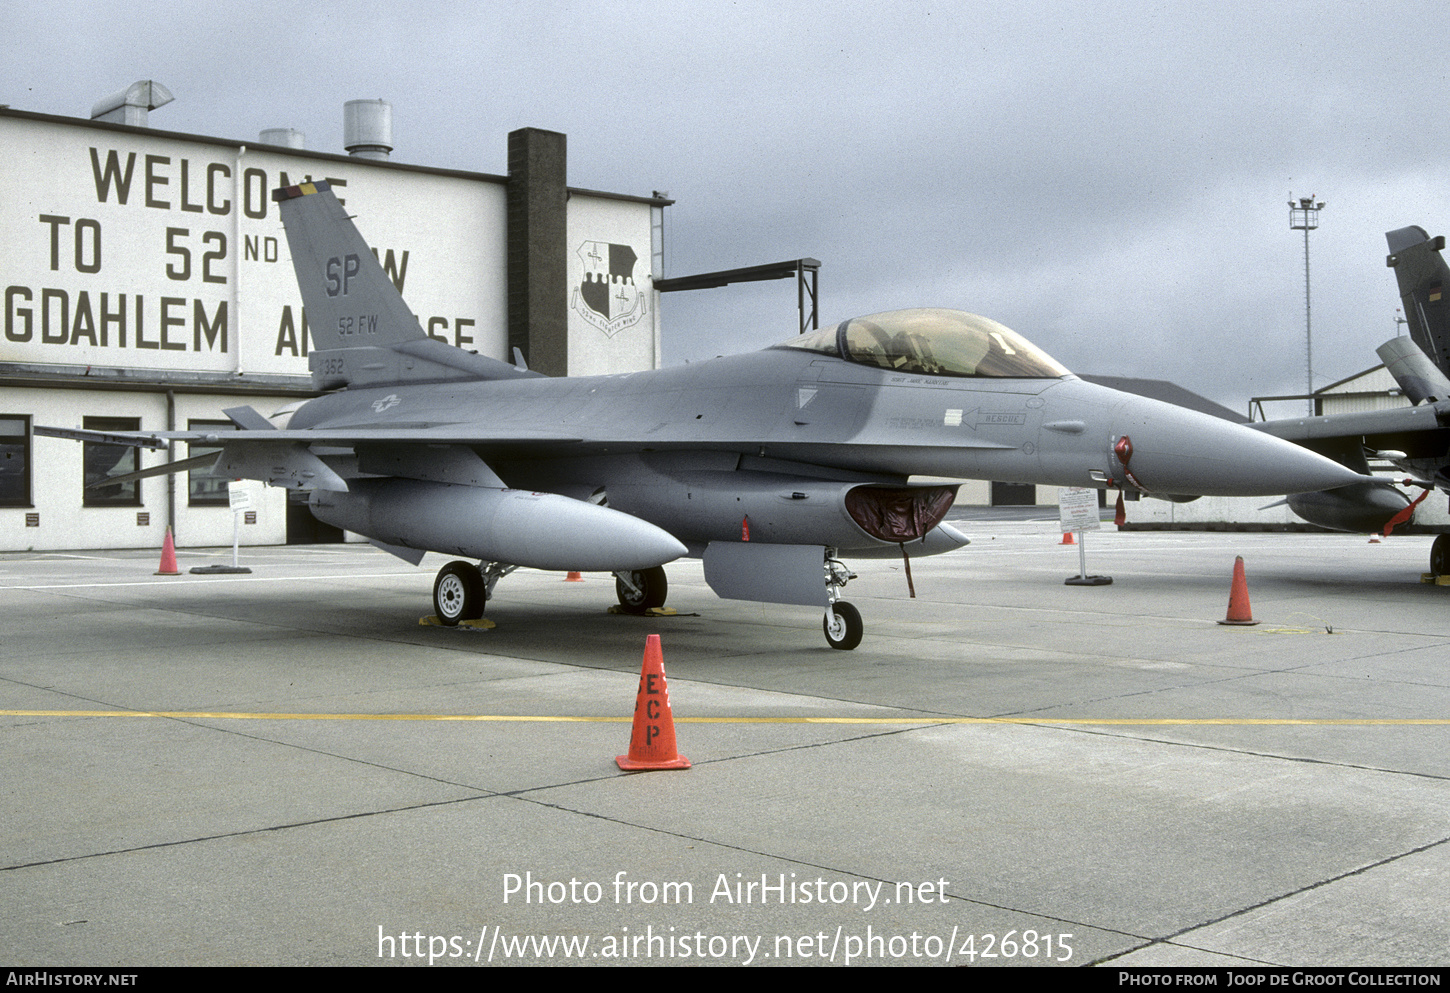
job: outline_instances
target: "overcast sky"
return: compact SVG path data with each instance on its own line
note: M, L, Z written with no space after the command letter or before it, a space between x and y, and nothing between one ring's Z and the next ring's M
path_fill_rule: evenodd
M343 102L380 97L393 103L395 161L504 174L507 131L530 125L568 134L570 185L636 195L668 190L667 276L805 257L819 258L823 321L912 306L956 307L1000 319L1077 372L1168 378L1242 411L1248 395L1303 392L1305 376L1303 234L1289 231L1289 192L1327 203L1311 239L1315 386L1376 365L1373 347L1394 335L1398 300L1383 232L1411 224L1450 234L1443 7L1426 2L1312 3L793 2L677 3L293 2L181 3L99 0L89 3L3 3L0 103L35 112L87 117L92 103L140 79L157 79L177 98L151 115L153 127L250 141L266 127L299 127L313 150L341 153ZM765 346L795 332L795 286L787 281L666 295L663 305L666 364Z

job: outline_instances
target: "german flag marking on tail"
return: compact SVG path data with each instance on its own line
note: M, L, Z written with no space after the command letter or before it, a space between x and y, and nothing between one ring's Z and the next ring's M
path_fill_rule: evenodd
M315 181L276 189L273 193L272 197L275 202L279 202L324 191L328 191L330 187L326 181Z

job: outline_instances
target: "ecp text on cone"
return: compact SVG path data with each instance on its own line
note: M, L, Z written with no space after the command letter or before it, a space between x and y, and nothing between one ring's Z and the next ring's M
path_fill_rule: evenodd
M643 771L690 768L691 763L687 758L678 754L672 715L663 665L659 635L649 635L647 641L637 695L629 753L615 757L617 765L624 771Z

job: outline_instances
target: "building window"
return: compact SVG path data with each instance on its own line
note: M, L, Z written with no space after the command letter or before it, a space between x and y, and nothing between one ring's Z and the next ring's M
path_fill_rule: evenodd
M209 467L189 469L188 474L189 506L229 506L228 479L209 475ZM236 425L229 420L211 420L189 419L188 430L210 433L221 433L235 430ZM190 442L187 449L189 458L221 452L221 445Z
M84 506L141 506L140 480L107 485L91 485L103 482L109 477L130 473L139 470L139 447L89 442L84 442L83 447L84 481L83 500ZM85 429L105 432L140 431L140 418L85 417L83 423Z
M19 507L32 507L31 494L30 419L28 415L10 415L0 414L0 506Z

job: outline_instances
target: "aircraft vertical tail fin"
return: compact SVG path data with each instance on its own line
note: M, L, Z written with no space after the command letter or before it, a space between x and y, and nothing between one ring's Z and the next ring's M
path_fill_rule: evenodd
M322 181L277 189L272 196L279 206L294 267L307 312L310 332L319 350L363 346L389 346L427 337L327 184Z
M500 379L536 374L429 338L325 181L317 181L276 189L272 195L279 207L314 346L308 356L315 386L320 390L352 385L379 385L412 381Z
M1445 246L1445 236L1430 237L1422 227L1411 226L1386 233L1390 254L1386 262L1395 272L1412 340L1431 358L1442 373L1450 374L1450 270L1441 254Z

